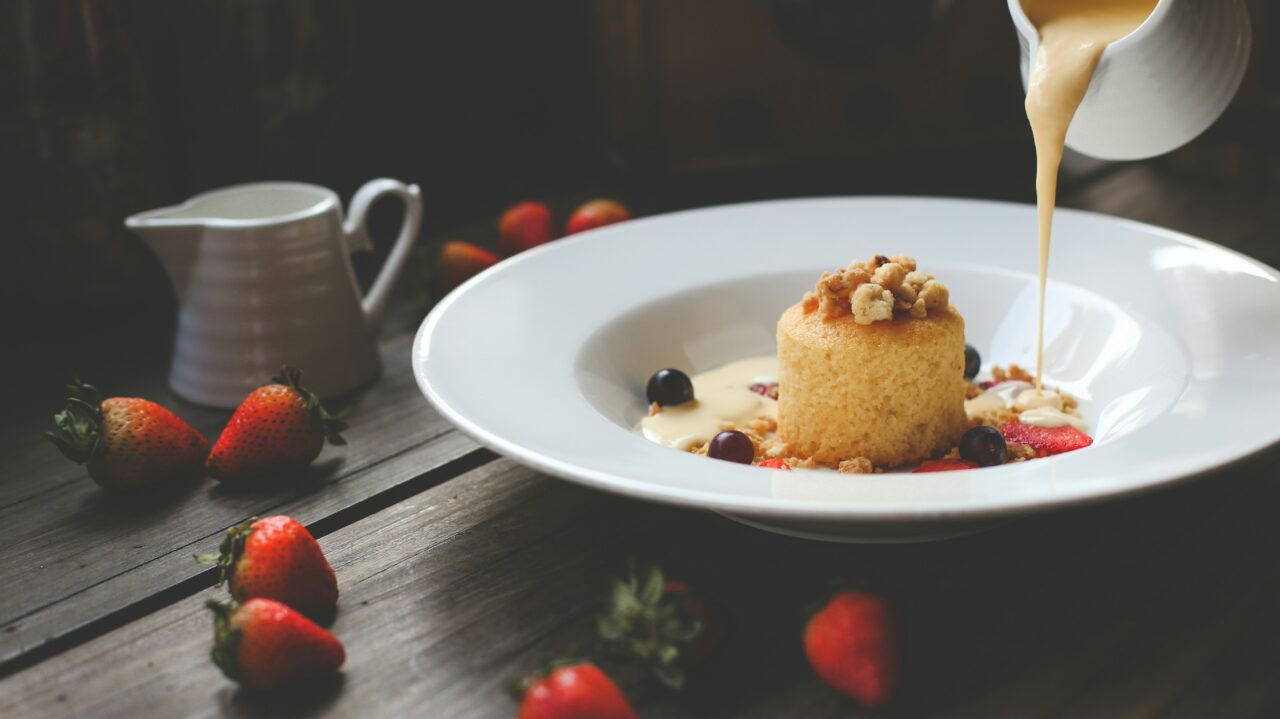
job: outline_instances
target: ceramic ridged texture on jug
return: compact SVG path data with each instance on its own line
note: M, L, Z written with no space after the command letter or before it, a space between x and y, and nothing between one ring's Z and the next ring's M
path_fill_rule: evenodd
M231 388L253 387L265 383L285 362L302 368L304 384L323 395L349 390L375 377L381 366L368 331L345 248L329 247L343 236L338 213L326 212L295 222L283 233L269 227L228 231L213 225L203 228L203 233L223 235L201 242L192 281L181 306L170 383L181 394L200 403L227 405Z
M1160 0L1150 17L1136 31L1110 45L1103 54L1085 98L1072 121L1066 140L1067 147L1094 157L1111 160L1141 159L1167 153L1189 142L1210 126L1227 107L1243 79L1251 48L1251 32L1247 8L1242 0ZM1024 88L1030 61L1039 43L1017 0L1010 0L1010 9L1019 32Z

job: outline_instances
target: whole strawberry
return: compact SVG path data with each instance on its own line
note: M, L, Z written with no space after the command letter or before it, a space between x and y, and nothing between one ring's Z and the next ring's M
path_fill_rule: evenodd
M192 478L200 474L210 446L205 437L170 411L146 399L117 397L99 400L97 389L78 380L68 386L70 393L65 409L54 416L55 430L45 434L68 459L87 465L89 476L105 489L116 491L138 490Z
M552 223L552 214L549 208L542 203L534 201L525 201L512 206L504 212L499 221L499 235L498 246L508 255L513 255L549 242L554 238Z
M837 594L819 611L811 617L805 629L803 638L806 657L816 674L828 685L870 707L882 706L890 697L894 682L895 662L894 643L887 606L880 598L851 591L844 591Z
M588 662L577 662L553 669L548 675L526 680L516 719L636 719L636 713L615 683L595 665Z
M300 385L301 371L285 366L271 384L259 388L250 393L235 411L209 454L206 466L209 475L223 482L234 482L276 473L285 473L305 468L316 458L326 440L335 445L346 444L339 433L348 427L345 423L327 413L317 398Z
M250 521L229 528L224 535L218 555L198 555L197 560L207 563L215 562L219 569L219 583L226 582L233 599L243 601L257 597L280 601L313 618L329 618L335 611L338 589L335 575L317 542L303 525L290 517L278 515Z
M566 234L569 235L629 220L632 216L629 210L616 201L605 199L596 199L583 204L574 210L568 221L566 227Z
M634 571L613 583L609 610L597 618L598 634L614 648L647 666L655 678L671 688L680 688L685 683L687 671L701 663L715 648L724 634L724 624L720 610L681 582L667 581L659 568L650 566L639 578Z
M443 245L431 274L431 288L438 296L442 296L481 271L499 262L499 258L491 252L475 245L460 241L449 241Z
M255 598L237 606L210 601L207 605L214 614L214 645L211 657L227 677L237 682L260 689L272 689L334 674L345 661L345 651L342 645L331 633L282 603L269 599Z

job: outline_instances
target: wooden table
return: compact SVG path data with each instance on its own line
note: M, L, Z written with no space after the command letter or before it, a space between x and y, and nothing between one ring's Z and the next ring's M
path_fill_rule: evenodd
M818 682L805 666L799 640L805 609L837 579L889 597L903 626L901 684L897 703L885 715L921 717L1259 717L1280 715L1280 559L1278 451L1154 495L1017 521L975 536L931 544L872 546L822 544L770 535L714 515L629 501L545 477L477 447L434 413L418 392L408 368L410 331L421 312L409 308L382 341L386 375L358 400L346 449L326 448L307 483L237 493L208 480L153 507L113 501L38 436L48 417L34 414L5 428L0 461L0 716L235 716L484 717L513 715L501 682L555 657L588 652L600 599L628 559L654 560L731 606L733 629L721 660L679 695L657 691L636 698L645 717L852 717L865 712ZM349 651L342 679L324 691L265 695L236 690L207 659L212 630L203 600L219 596L212 570L194 563L191 554L213 550L223 529L250 516L287 512L311 527L337 572L342 597L334 631ZM1139 164L1082 184L1063 203L1152 221L1216 239L1277 265L1280 243L1268 244L1277 224L1262 202L1188 189ZM169 396L158 376L126 389L171 403L213 437L227 415L186 406Z

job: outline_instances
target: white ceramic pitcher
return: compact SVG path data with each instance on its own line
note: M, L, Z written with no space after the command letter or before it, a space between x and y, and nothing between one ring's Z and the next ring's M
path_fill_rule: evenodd
M169 381L175 393L199 404L232 408L286 364L302 369L304 384L324 398L359 388L379 375L380 361L376 345L378 326L395 279L408 260L422 218L419 187L381 178L362 186L353 198L345 223L339 198L329 189L309 184L278 182L238 185L201 194L179 205L145 212L127 218L125 225L143 238L160 258L174 284L179 302L178 330ZM349 256L353 252L372 248L365 226L367 210L384 193L400 197L407 206L403 226L386 263L367 294L362 299Z
M1072 120L1065 145L1084 154L1107 160L1141 159L1168 153L1195 138L1217 119L1231 101L1245 73L1251 46L1250 20L1244 0L1159 0L1148 19L1136 30L1105 48L1085 97ZM1019 37L1024 88L1039 46L1039 34L1026 15L1019 0L1008 0L1008 7Z

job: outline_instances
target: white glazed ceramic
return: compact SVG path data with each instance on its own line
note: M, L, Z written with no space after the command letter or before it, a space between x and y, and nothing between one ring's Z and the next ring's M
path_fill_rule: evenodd
M1087 93L1073 119L1066 140L1067 146L1086 155L1109 160L1132 160L1161 155L1188 143L1211 125L1228 106L1246 72L1251 44L1250 20L1244 0L1160 0L1151 15L1137 30L1106 47ZM1008 0L1009 10L1020 41L1024 88L1039 45L1039 34L1024 13L1020 0Z
M811 287L819 273L877 253L911 255L949 286L953 302L966 318L966 335L987 363L1033 364L1037 289L1036 216L1030 206L974 201L904 198L851 198L768 202L698 210L627 222L552 243L489 268L444 299L424 321L413 347L413 368L422 391L443 415L484 445L546 473L636 498L713 510L770 530L825 539L887 542L929 539L972 531L1000 519L1148 490L1209 470L1263 449L1280 439L1274 408L1280 400L1280 273L1253 260L1202 240L1147 225L1066 209L1057 216L1047 311L1047 381L1078 396L1095 445L1050 459L970 471L852 476L810 471L779 472L694 456L648 442L631 429L645 413L644 387L650 372L669 365L695 373L739 358L773 352L776 317Z
M375 341L379 322L394 281L409 257L422 216L419 189L387 178L365 184L355 195L345 223L339 198L331 190L310 184L277 182L238 185L201 194L182 204L130 216L125 224L149 243L168 271L179 300L178 330L169 380L175 393L199 404L232 408L286 364L301 368L306 386L325 398L358 388L378 375L380 363ZM367 294L362 299L350 261L351 252L372 249L364 224L369 205L384 193L399 197L407 204L404 224L386 263Z

